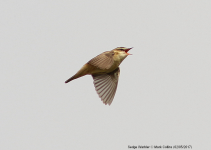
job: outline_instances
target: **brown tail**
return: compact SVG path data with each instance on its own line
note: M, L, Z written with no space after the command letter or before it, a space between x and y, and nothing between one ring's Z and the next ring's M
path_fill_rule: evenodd
M90 74L90 70L94 67L90 68L90 65L86 64L76 73L76 74L64 82L67 83L73 80L88 74Z
M82 76L87 75L82 72L80 72L80 69L76 74L64 82L67 83Z
M65 81L65 83L67 83L75 79L74 76Z

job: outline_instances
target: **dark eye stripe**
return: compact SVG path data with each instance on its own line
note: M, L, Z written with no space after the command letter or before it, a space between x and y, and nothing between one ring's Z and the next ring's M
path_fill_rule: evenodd
M119 47L116 49L123 51L125 51L125 47Z

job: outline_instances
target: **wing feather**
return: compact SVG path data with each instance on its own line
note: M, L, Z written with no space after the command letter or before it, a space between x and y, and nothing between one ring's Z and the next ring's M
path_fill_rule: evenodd
M116 91L118 83L118 80L120 72L119 66L117 69L112 72L107 74L97 75L92 75L93 79L94 79L94 83L95 89L99 96L103 102L105 104L109 104L109 106L112 102L114 98Z
M95 57L88 62L88 64L92 65L101 69L108 69L112 66L114 62L113 58L114 52L112 51L107 51L103 53L102 53L99 55Z

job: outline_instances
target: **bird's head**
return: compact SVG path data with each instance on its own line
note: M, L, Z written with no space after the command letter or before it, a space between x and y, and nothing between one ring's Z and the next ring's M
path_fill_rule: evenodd
M133 54L129 54L128 51L134 47L129 48L123 47L118 47L114 49L114 52L116 52L120 54L131 55Z
M129 54L128 51L134 47L130 48L122 47L118 47L114 49L113 48L114 54L114 55L119 56L120 59L123 60L129 55L133 55L131 54Z

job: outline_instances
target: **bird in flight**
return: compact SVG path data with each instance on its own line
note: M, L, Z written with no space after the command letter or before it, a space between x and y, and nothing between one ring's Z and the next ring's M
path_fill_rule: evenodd
M82 76L87 75L92 75L94 82L95 89L101 99L105 105L109 104L109 106L112 102L114 98L116 91L118 83L118 80L120 72L119 66L124 59L129 55L128 51L133 48L120 47L118 47L114 49L113 50L104 52L95 57L89 61L73 76L64 82L67 83Z

